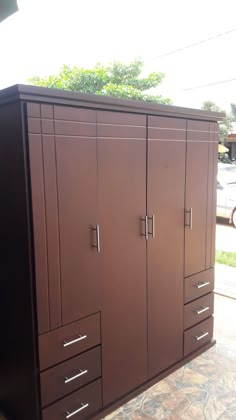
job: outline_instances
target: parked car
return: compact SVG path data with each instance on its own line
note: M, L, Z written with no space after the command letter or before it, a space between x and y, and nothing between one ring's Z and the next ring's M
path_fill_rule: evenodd
M230 223L232 223L235 228L236 226L236 166L232 164L222 163L218 162L217 185L217 205L216 212L217 216L222 217L228 218Z

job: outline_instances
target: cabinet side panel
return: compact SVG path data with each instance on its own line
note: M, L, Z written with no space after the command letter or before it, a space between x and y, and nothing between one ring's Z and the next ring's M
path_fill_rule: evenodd
M27 157L25 139L22 133L23 129L21 107L20 103L16 103L0 107L0 190L1 198L0 215L1 227L0 256L1 260L0 267L1 302L0 309L1 331L0 386L0 408L5 410L11 420L39 420L36 367L34 297L33 276L31 266L31 223L28 182Z

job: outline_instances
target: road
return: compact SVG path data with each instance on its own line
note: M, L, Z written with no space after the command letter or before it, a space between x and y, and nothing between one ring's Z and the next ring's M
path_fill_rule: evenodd
M229 224L227 220L219 218L217 218L216 231L216 249L218 250L222 250L230 252L235 252L236 254L236 228Z

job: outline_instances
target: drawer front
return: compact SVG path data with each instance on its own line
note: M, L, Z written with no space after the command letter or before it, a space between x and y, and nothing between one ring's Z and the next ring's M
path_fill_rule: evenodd
M184 333L184 356L185 356L196 350L211 340L213 335L213 317L212 317L208 319L195 326L188 330Z
M66 395L91 382L101 376L101 354L100 347L97 347L74 358L42 373L40 377L41 381L41 392L42 406L48 405L54 401L61 398Z
M96 314L63 327L51 332L39 336L39 348L40 370L43 370L89 349L90 348L100 344L100 314Z
M213 314L214 302L214 295L215 294L211 293L198 299L192 302L185 305L184 310L184 329L190 328L192 326L200 322L209 317Z
M65 420L70 418L75 420L82 419L86 419L98 411L102 408L101 381L102 380L98 380L87 386L75 392L64 398L58 402L43 410L42 420Z
M212 291L213 291L214 285L214 268L207 270L189 277L185 279L185 284L184 303L186 303L193 300L198 298Z

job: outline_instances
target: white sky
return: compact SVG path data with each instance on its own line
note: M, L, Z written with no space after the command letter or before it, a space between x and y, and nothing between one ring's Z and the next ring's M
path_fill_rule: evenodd
M230 102L236 102L236 81L198 89L184 90L189 88L229 79L236 78L236 0L228 0L116 0L18 0L20 11L4 21L0 25L0 89L16 83L27 83L27 78L36 75L44 75L56 73L62 64L74 64L78 66L92 66L98 62L105 63L115 60L130 61L139 55L145 62L145 72L162 71L166 74L165 80L156 91L170 97L174 104L199 108L204 100L212 100L225 109L230 110ZM152 59L154 57L233 29L232 33L189 49L164 57Z

